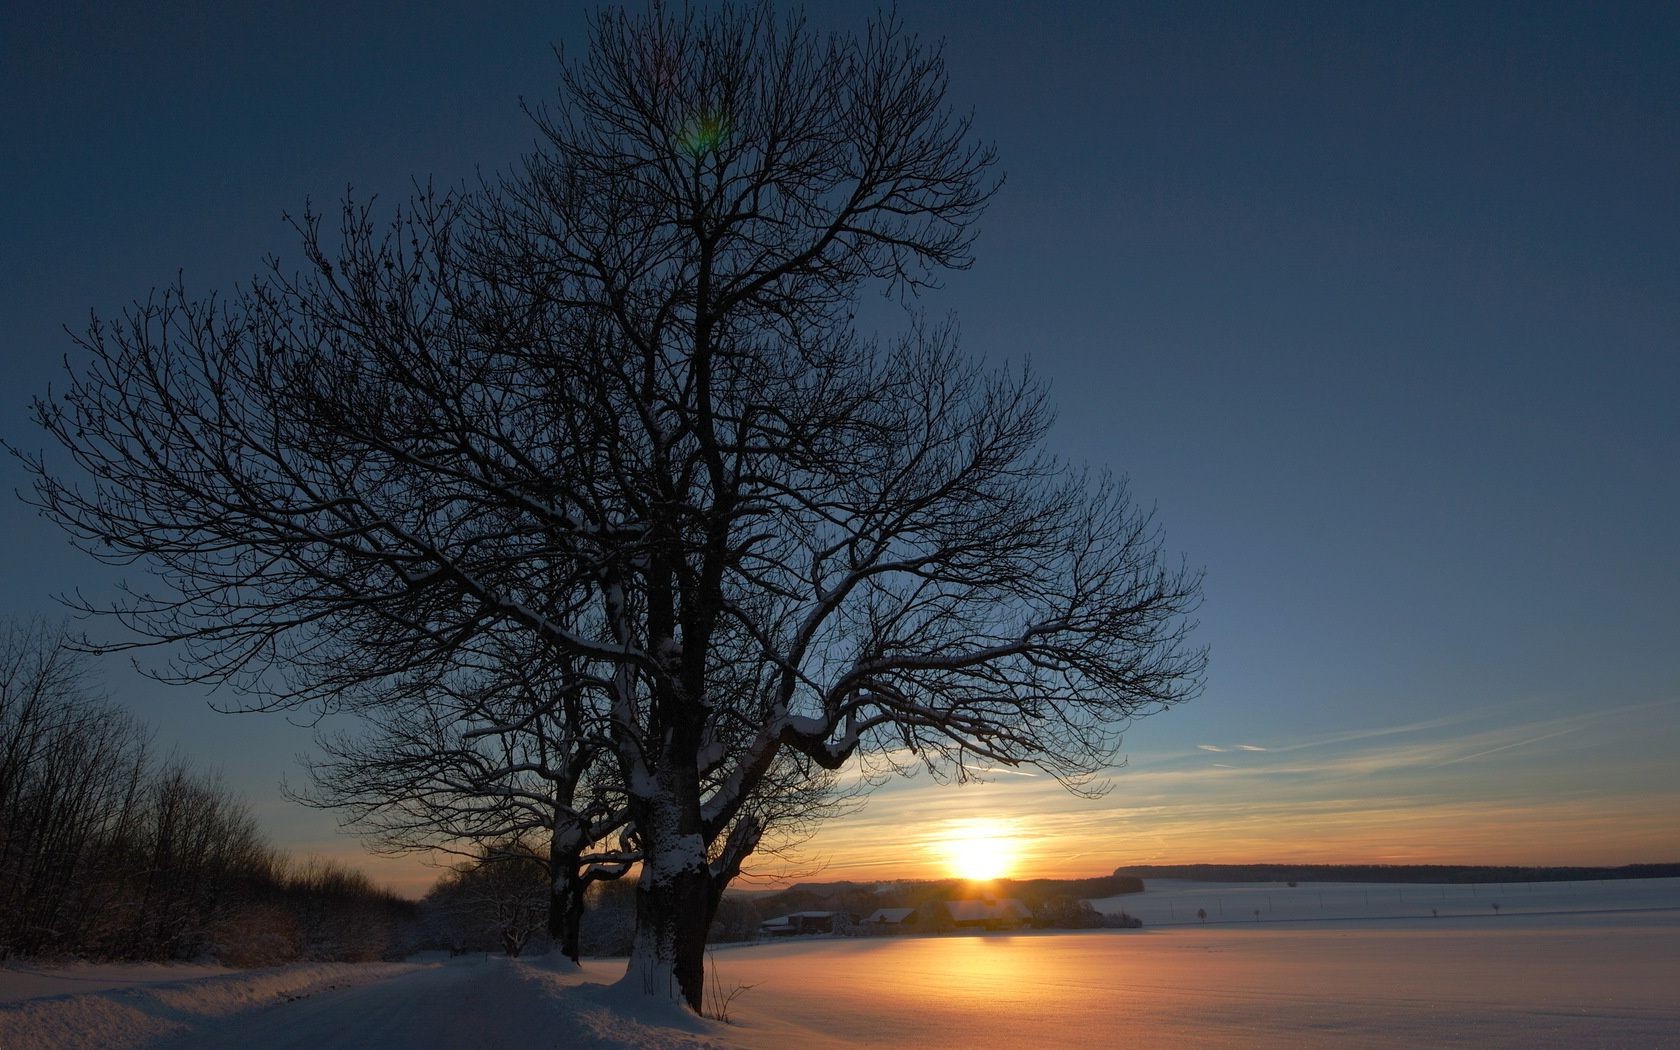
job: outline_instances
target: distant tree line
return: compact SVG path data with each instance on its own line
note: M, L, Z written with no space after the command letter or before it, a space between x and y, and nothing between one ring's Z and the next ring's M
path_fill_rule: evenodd
M971 898L982 892L972 883L958 879L911 880L877 884L847 882L798 884L780 892L751 897L742 895L726 897L712 932L711 943L748 940L758 937L758 924L767 918L803 911L835 911L861 920L880 908L914 908L922 917L915 927L923 932L937 932L951 925L948 914L938 904ZM1103 876L1084 879L995 880L983 888L987 899L1018 899L1032 911L1032 925L1039 928L1082 929L1110 926L1129 928L1137 923L1129 916L1108 917L1098 912L1087 901L1144 891L1143 881L1132 876Z
M514 956L543 954L556 949L569 954L543 921L550 883L544 865L537 859L518 860L516 851L489 845L475 858L456 864L421 901L421 934L416 947L425 950L447 950L451 955L484 952ZM592 883L586 891L588 906L578 909L579 925L576 941L582 955L597 957L626 956L632 948L635 923L635 883L627 881L602 880ZM757 934L758 910L733 895L725 898L713 928L715 941L748 940Z
M1029 903L1052 895L1064 895L1086 899L1097 899L1143 892L1145 888L1143 880L1137 876L1116 875L1079 879L1063 879L1001 880L999 892L1003 895L1016 897Z
M557 946L544 922L548 880L542 851L519 842L484 845L475 856L451 869L421 901L422 931L417 947L452 953L493 952L514 956L543 953ZM974 895L974 887L960 879L889 883L883 886L845 882L797 885L778 893L758 895L730 894L722 898L708 936L709 945L757 940L764 920L798 911L834 911L860 920L879 908L912 907L928 916L913 927L924 933L952 928L948 913L934 905ZM1104 876L1086 879L1001 880L987 886L989 897L1019 899L1031 909L1033 927L1059 929L1139 926L1132 916L1100 914L1087 900L1143 891L1143 882L1135 877ZM580 909L579 948L585 956L626 956L634 944L635 883L604 881L589 886L587 907ZM848 932L867 932L853 926Z
M1654 863L1609 867L1537 867L1457 865L1380 865L1198 864L1167 866L1133 866L1116 869L1115 877L1186 879L1217 882L1339 882L1468 884L1475 883L1558 882L1634 878L1659 878L1680 877L1680 863Z
M214 956L228 965L267 965L300 959L360 960L384 957L402 950L415 913L413 904L377 888L364 875L330 863L292 864L264 842L250 813L215 777L154 752L147 728L93 690L85 661L67 646L63 632L44 625L0 621L0 955L67 956L168 961Z
M975 884L959 879L905 880L882 884L846 882L798 884L780 892L757 898L757 903L772 915L803 910L833 910L856 911L865 914L882 907L915 907L931 901L957 900L976 895ZM999 879L985 885L985 893L992 898L1015 898L1033 908L1055 898L1098 899L1143 892L1145 883L1136 876L1113 875L1081 879Z

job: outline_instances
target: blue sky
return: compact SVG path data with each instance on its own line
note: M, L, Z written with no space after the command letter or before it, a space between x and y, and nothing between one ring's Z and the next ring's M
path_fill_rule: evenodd
M1674 753L1680 745L1680 470L1680 12L1670 5L1059 4L901 3L905 24L946 44L953 98L997 146L1008 182L983 220L976 264L922 304L959 317L967 350L995 361L1030 358L1061 406L1053 444L1071 459L1129 474L1136 496L1157 506L1169 545L1208 571L1200 637L1213 651L1205 695L1135 727L1109 797L1088 803L1021 776L976 789L897 781L807 847L835 873L884 874L918 852L942 822L990 812L1018 822L1037 870L1104 870L1124 861L1435 859L1606 864L1680 857ZM265 252L297 257L279 215L356 190L399 201L415 176L448 184L508 165L532 139L516 100L553 90L552 43L582 47L581 18L571 5L417 6L397 17L382 5L349 3L306 16L281 5L199 3L116 11L95 4L11 5L0 18L0 136L8 161L0 259L0 435L38 445L23 411L72 348L62 331L184 275L196 290L224 288L257 270ZM160 742L223 768L284 846L335 853L357 848L275 791L311 735L276 716L213 716L202 693L164 690L111 662L112 691L158 727ZM55 529L9 498L0 505L0 609L54 616L53 591L107 589L115 577L72 551ZM818 25L860 26L863 5L812 7ZM0 469L6 491L25 483L9 460Z

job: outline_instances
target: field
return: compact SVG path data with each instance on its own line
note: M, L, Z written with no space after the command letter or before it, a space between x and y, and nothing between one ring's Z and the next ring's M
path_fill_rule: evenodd
M1411 884L1303 883L1293 888L1284 883L1218 883L1159 879L1148 882L1148 892L1093 901L1098 910L1110 913L1127 912L1142 918L1149 929L1175 925L1286 921L1366 924L1399 920L1402 928L1411 928L1404 919L1472 919L1565 913L1666 910L1680 906L1680 878L1575 882L1476 884Z
M0 1046L239 1046L244 1050L320 1045L542 1047L797 1047L801 1050L878 1046L1005 1048L1067 1043L1077 1046L1533 1046L1680 1047L1680 879L1522 886L1250 885L1158 882L1146 893L1097 903L1144 917L1145 929L882 939L825 938L723 948L712 954L713 983L724 997L739 987L725 1024L643 1006L610 986L622 970L621 960L589 960L581 973L543 965L481 959L320 973L283 993L235 993L236 982L285 982L286 974L205 976L80 995L24 998L0 1007ZM26 975L0 972L0 999Z

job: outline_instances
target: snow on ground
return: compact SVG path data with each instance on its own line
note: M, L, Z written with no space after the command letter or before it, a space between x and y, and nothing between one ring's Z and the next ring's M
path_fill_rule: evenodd
M1226 916L1129 930L807 940L719 949L711 957L711 984L722 993L750 985L730 1003L731 1025L644 1003L614 987L624 960L589 960L579 972L565 965L474 957L424 965L359 967L354 987L343 976L239 1000L219 983L292 981L320 968L303 967L0 1005L0 1047L361 1047L541 1047L691 1050L722 1048L826 1050L890 1046L1000 1050L1057 1043L1107 1046L1375 1047L1437 1045L1595 1047L1680 1047L1680 879L1519 887L1456 887L1429 901L1426 887L1153 883L1150 892L1116 899L1133 915L1223 904ZM0 991L14 979L0 970Z
M1091 901L1103 913L1118 914L1123 911L1141 918L1149 928L1180 924L1292 921L1364 924L1373 920L1487 918L1520 914L1575 913L1680 908L1680 878L1538 883L1428 884L1383 884L1302 882L1294 888L1285 883L1230 883L1161 879L1147 880L1145 892ZM1198 910L1207 912L1205 921L1197 916Z
M212 967L148 966L79 966L56 972L14 968L0 971L0 1047L45 1050L150 1046L166 1036L195 1033L226 1018L337 989L352 988L421 969L413 964L310 964L249 971L227 971ZM79 980L86 983L74 988L82 994L63 994L62 987ZM33 987L38 993L26 998L20 992ZM80 991L102 985L104 991Z
M1088 1047L1411 1047L1441 1045L1508 1047L1680 1047L1680 1004L1674 992L1680 972L1680 911L1656 927L1547 928L1540 919L1527 929L1419 931L1212 928L830 942L784 953L776 946L717 960L721 982L757 984L735 1004L739 1045L760 1048L799 1046L804 1050L872 1046L1008 1048L1054 1044Z
M0 1003L53 996L64 996L183 981L195 978L233 974L240 971L216 965L146 963L75 963L59 966L38 965L26 961L0 964Z

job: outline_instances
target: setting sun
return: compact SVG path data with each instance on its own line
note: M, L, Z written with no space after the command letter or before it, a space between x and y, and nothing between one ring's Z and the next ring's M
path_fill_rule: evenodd
M1019 843L1004 824L994 820L979 819L958 822L952 825L938 843L938 850L947 869L954 876L972 881L988 881L1009 875L1013 870L1019 850Z

